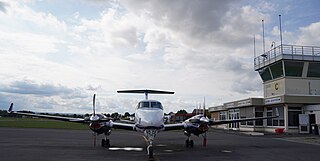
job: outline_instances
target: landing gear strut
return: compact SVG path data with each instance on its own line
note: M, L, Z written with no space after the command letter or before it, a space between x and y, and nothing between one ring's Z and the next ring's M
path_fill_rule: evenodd
M150 129L148 129L144 131L145 136L147 137L148 141L149 144L147 148L147 152L149 157L149 160L153 160L154 159L153 154L154 154L153 151L153 141L158 131L156 130Z
M153 149L152 145L150 145L147 147L147 151L149 158L149 160L153 160Z
M102 147L109 148L110 146L110 139L109 141L108 137L111 133L111 130L110 130L106 132L105 133L105 139L102 139L101 144Z

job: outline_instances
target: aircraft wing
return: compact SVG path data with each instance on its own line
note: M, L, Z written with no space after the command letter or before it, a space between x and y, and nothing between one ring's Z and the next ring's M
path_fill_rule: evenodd
M119 129L130 130L134 130L135 126L134 124L123 123L117 122L112 122L112 128Z
M46 115L39 114L29 113L23 112L13 111L13 103L11 103L10 107L7 112L10 113L19 114L17 115L31 116L35 117L46 118L51 119L64 121L75 122L84 123L86 122L85 119L80 118L64 117L60 116Z
M176 130L180 130L185 128L186 126L186 124L184 123L178 123L174 124L165 124L164 127L164 131Z

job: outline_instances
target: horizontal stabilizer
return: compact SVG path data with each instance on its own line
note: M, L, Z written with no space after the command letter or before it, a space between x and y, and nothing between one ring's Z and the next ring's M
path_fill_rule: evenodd
M141 93L145 94L145 97L147 101L148 99L148 94L174 94L174 92L170 91L155 90L151 90L146 89L142 90L118 90L117 93Z
M147 89L143 90L118 90L117 93L146 93L150 94L148 93L153 94L173 94L175 93L170 91L154 90L150 90Z

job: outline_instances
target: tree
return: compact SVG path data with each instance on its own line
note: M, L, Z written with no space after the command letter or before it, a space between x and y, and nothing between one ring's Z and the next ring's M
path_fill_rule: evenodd
M126 118L130 116L131 116L129 112L125 112L124 117Z
M112 113L111 116L112 118L117 119L119 115L119 113L115 112L116 113Z
M185 110L183 109L181 110L180 110L176 113L179 114L185 114L189 113Z

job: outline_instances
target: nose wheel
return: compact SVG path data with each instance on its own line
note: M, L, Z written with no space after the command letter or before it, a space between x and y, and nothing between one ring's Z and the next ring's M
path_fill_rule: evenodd
M148 158L149 156L149 161L153 161L154 160L153 153L153 149L152 145L149 145L147 148Z
M147 154L148 152L149 161L153 161L154 160L153 145L153 141L156 136L158 131L153 129L148 129L144 131L144 133L147 138L149 145L147 147Z

